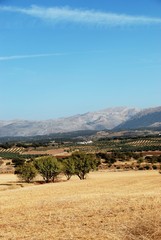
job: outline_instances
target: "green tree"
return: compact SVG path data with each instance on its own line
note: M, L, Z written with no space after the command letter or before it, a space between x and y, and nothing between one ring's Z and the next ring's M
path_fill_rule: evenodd
M34 164L36 168L40 174L43 178L46 183L53 181L54 182L56 177L59 175L62 169L62 165L61 164L55 157L51 156L42 156L44 157L40 157L34 160Z
M75 168L75 173L79 178L81 180L85 179L87 174L88 173L93 170L96 170L99 163L99 162L94 155L90 154L86 154L81 152L77 152L72 154L71 158L74 162Z
M20 179L24 180L24 181L29 183L30 182L36 177L37 173L37 171L33 164L34 163L25 163L25 164L16 168L15 173L16 174L17 174Z
M70 157L64 160L63 161L63 172L67 178L67 180L71 180L70 179L72 176L73 175L75 174L75 162L73 158Z
M19 156L17 157L13 157L12 162L15 168L18 167L23 166L25 163L25 158Z
M137 161L138 164L139 162L139 164L144 162L144 160L141 156Z
M97 158L102 159L104 159L105 163L112 164L116 162L116 157L110 154L104 153L105 152L100 152L96 154Z

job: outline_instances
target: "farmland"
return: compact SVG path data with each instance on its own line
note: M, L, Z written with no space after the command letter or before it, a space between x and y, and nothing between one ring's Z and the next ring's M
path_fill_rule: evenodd
M109 168L111 169L122 169L126 170L135 169L141 170L142 169L160 169L161 158L157 160L157 158L161 153L161 137L157 136L156 137L152 136L150 137L140 137L126 138L124 137L108 139L110 138L102 138L94 140L89 144L80 144L74 139L67 139L63 141L58 140L58 142L54 141L50 139L49 141L45 140L43 142L39 142L5 143L1 144L0 149L0 157L2 162L3 160L3 166L0 166L0 173L13 173L14 171L12 166L12 162L18 159L24 161L34 160L33 159L38 156L49 155L54 156L58 158L65 158L70 156L73 152L78 151L95 154L100 157L104 154L110 154L113 159L112 162L108 161L107 156L104 159L106 164L99 167L105 169ZM156 156L156 158L146 160L146 156ZM10 160L11 165L9 166L9 162L6 160ZM142 160L137 158L142 157ZM6 168L4 165L7 164Z
M1 191L0 206L0 225L1 229L0 238L3 240L7 240L11 239L15 240L22 239L40 240L45 239L68 240L77 239L120 240L124 239L129 240L139 239L154 240L161 240L161 234L161 178L157 171L144 171L114 172L101 171L88 174L88 179L84 181L80 181L75 176L69 181L46 184L33 186L32 184L24 187L20 187L16 189ZM9 183L17 181L15 175L3 175L0 183L9 182Z
M45 184L40 174L30 183L23 182L13 174L0 174L0 229L1 227L0 239L5 240L17 240L22 239L41 240L45 239L68 240L82 239L92 240L96 239L101 240L161 240L161 234L161 176L159 172L161 161L160 143L161 139L152 137L151 138L105 139L97 140L88 145L80 145L75 142L67 142L51 145L42 146L39 144L32 146L27 143L25 147L14 144L10 147L0 148L0 156L3 163L1 167L13 168L12 161L14 159L27 160L31 160L40 155L50 155L58 157L67 157L76 150L94 154L102 159L102 163L99 167L99 171L89 173L86 180L81 180L81 182L75 174L68 182L61 172L55 183Z
M23 149L18 147L12 147L14 148L3 149L5 148L0 148L0 153L16 153L21 154L23 151Z
M157 136L133 137L125 137L116 137L110 138L106 137L104 138L92 139L91 144L79 144L79 140L72 138L62 139L64 140L58 139L47 139L42 142L42 139L32 142L28 142L26 139L26 142L18 143L14 142L10 143L6 142L5 144L0 144L0 156L4 153L27 154L44 154L44 153L53 155L62 153L66 151L68 152L77 150L78 149L82 151L89 152L94 152L102 150L105 151L133 151L131 152L140 151L154 151L156 150L161 151L161 136ZM85 139L84 143L85 142L90 139Z
M148 151L152 150L153 151L157 150L161 151L161 137L139 137L135 138L125 138L109 139L105 138L103 139L98 139L100 140L96 141L96 145L97 149L100 149L110 151Z

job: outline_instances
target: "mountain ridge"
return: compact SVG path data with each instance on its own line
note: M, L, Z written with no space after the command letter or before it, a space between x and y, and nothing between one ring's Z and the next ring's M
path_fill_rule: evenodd
M56 133L60 133L89 130L94 130L98 131L105 130L111 130L115 131L132 129L149 128L158 129L156 128L161 128L161 107L149 108L143 109L124 107L117 107L113 108L109 108L98 111L93 112L89 112L68 117L64 118L52 119L40 121L40 120L35 121L33 120L16 120L0 121L0 137L30 136L45 135Z
M89 112L82 114L78 114L70 117L54 119L45 120L41 121L27 120L18 120L0 121L0 137L9 136L25 136L40 135L44 135L61 132L68 132L82 130L96 130L111 129L120 124L124 121L128 119L135 114L141 110L136 108L120 107L116 107L114 108L109 108L98 111L93 112Z
M134 129L149 128L157 128L161 126L161 106L153 108L148 108L144 109L137 113L129 119L128 120L123 122L119 125L114 128L114 130L130 130Z

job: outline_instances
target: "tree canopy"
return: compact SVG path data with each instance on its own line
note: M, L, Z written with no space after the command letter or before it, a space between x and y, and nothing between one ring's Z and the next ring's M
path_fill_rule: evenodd
M51 156L42 156L44 157L40 157L34 160L34 164L36 168L40 174L43 178L46 183L53 181L54 182L56 177L57 177L62 170L62 166L61 164L55 157Z

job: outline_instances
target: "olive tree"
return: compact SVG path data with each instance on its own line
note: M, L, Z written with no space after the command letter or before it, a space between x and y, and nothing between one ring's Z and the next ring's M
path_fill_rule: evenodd
M17 174L19 178L23 180L28 183L32 181L36 176L37 175L37 171L33 164L34 163L28 162L23 165L19 166L15 169L15 174Z
M73 158L71 157L68 158L64 160L63 161L63 172L65 175L68 181L69 180L71 179L69 178L73 177L71 176L75 174L75 162Z
M71 155L71 159L74 161L75 169L75 173L79 178L81 180L85 179L87 174L88 173L93 170L96 170L98 165L99 165L99 160L96 159L95 155L91 154L86 154L82 152L76 152Z
M46 183L53 181L54 182L56 178L60 173L62 169L62 165L61 164L55 157L51 156L42 156L44 157L40 157L34 160L34 164L36 168L40 174L43 178Z

